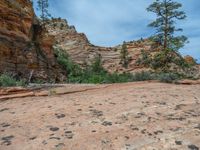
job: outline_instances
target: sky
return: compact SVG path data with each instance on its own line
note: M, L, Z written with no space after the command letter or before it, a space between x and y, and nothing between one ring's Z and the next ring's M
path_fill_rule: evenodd
M68 21L69 25L74 25L77 31L85 33L91 43L100 46L115 46L122 43L124 41L128 41L137 40L141 38L146 38L150 36L155 33L155 29L146 26L156 18L155 14L146 11L146 9L154 0L49 0L49 11L53 17L60 17ZM187 19L177 22L177 26L183 28L182 34L188 37L189 43L183 48L180 51L182 55L191 55L200 62L200 0L175 0L178 2L182 3L183 7L180 9L186 11ZM37 0L33 0L35 5ZM36 9L36 15L38 12Z

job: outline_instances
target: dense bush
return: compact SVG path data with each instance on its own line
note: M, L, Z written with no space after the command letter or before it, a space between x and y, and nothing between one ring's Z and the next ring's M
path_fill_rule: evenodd
M24 80L18 80L14 79L11 75L7 74L3 74L1 75L0 76L0 86L6 87L17 86L25 86L26 85L26 81Z
M128 73L124 73L120 74L116 73L111 73L113 74L107 74L107 75L104 82L107 83L120 83L127 82L131 82L133 78L133 75L132 75Z
M141 57L138 59L136 63L140 65L142 65L146 67L150 67L149 66L152 60L150 56L150 53L147 52L143 50L141 50Z
M91 70L92 72L99 73L105 72L105 71L102 65L102 56L99 54L97 54L94 59L92 63L89 67L89 68L86 69L89 70L87 69Z
M170 67L173 64L178 66L183 69L190 67L192 65L190 65L183 59L181 55L176 52L175 52L171 50L163 50L159 52L158 51L155 55L151 55L150 53L143 50L141 50L141 56L137 61L138 64L141 65L146 66L144 67L149 67L155 70L163 71L164 72L168 72Z
M152 80L156 77L153 76L155 75L149 72L142 71L142 72L135 73L133 76L133 79L131 80L136 81L141 81Z
M181 79L181 76L177 74L173 73L162 73L157 76L157 77L159 81L166 83L171 83L176 82L176 81Z
M170 53L169 53L166 51L162 51L157 53L156 53L153 58L150 64L151 68L155 69L156 70L160 69L161 70L165 71L168 70L169 66L169 65L172 61L173 57L171 57Z

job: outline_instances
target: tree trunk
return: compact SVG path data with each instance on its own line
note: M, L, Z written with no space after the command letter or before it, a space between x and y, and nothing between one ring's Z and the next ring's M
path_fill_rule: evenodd
M164 32L164 46L163 47L165 51L168 46L167 38L168 30L168 17L167 12L168 14L167 10L168 12L167 8L168 10L167 5L167 4L166 0L165 1L165 19L164 17L165 21L165 25L164 29L165 27Z

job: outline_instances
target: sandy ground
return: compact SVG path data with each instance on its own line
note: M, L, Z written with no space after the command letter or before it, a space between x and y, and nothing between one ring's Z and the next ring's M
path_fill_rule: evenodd
M82 91L69 93L64 95L43 97L32 97L12 99L4 101L0 101L0 150L177 150L198 150L200 147L200 85L180 85L157 83L142 83L136 83L116 84L105 86L95 86L98 88L91 88Z

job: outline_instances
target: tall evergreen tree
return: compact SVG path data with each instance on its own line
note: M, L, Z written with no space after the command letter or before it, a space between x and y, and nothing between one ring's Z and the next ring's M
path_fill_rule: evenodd
M155 40L160 42L162 45L164 50L168 49L173 50L178 50L182 47L183 47L186 41L187 41L187 37L183 36L177 36L174 34L178 31L182 31L182 29L180 28L176 28L175 26L176 20L182 20L186 18L185 12L179 10L182 6L182 4L175 2L172 0L157 0L151 4L147 9L147 11L155 13L157 15L157 19L148 25L151 27L157 28L156 29L157 31L155 37L154 35Z
M51 16L48 11L49 4L48 0L37 0L38 8L40 11L40 16L43 22L43 23Z

